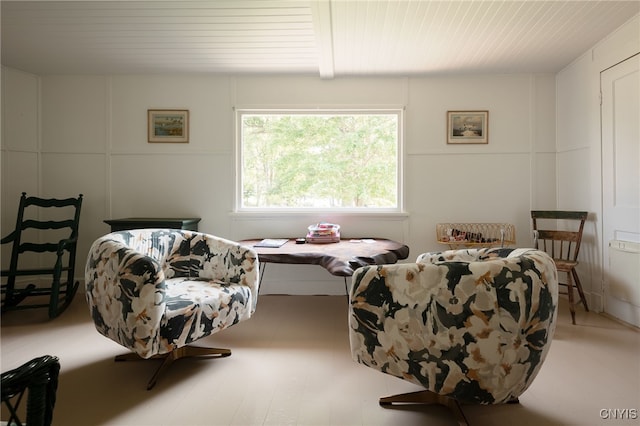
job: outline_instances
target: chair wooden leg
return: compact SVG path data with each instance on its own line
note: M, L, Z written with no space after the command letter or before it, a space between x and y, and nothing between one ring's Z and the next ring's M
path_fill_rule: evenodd
M567 272L567 283L568 297L570 312L572 320L572 324L574 325L576 324L575 319L575 313L574 296L573 281L571 272Z
M169 353L154 356L148 359L158 359L163 360L161 364L156 370L147 385L147 390L152 389L155 385L159 376L163 372L175 361L181 358L190 357L206 357L221 358L230 356L232 352L228 349L214 348L210 348L190 346L183 346L185 347L178 348ZM139 361L146 360L135 353L128 353L126 354L115 356L115 362L128 361Z
M58 291L54 293L52 292L50 296L49 311L49 318L53 319L63 313L71 303L78 289L79 285L79 280L74 283L69 283L65 284L65 291ZM62 293L64 297L60 297L60 293Z
M459 402L452 398L446 397L427 390L421 391L395 395L387 397L383 397L379 399L379 404L384 407L388 407L394 404L436 404L443 405L450 409L456 418L459 426L467 426L468 422L461 409Z
M584 294L583 289L576 270L572 268L571 273L573 277L581 299L584 308L587 312L589 311L585 295Z

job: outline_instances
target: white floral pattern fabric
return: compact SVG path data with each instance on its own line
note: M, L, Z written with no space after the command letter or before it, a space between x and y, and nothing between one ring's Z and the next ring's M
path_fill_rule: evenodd
M349 328L352 357L356 362L425 387L429 391L467 403L491 404L507 402L519 397L529 386L537 374L549 349L555 329L558 298L558 276L553 260L544 252L532 249L485 248L421 254L415 263L363 267L355 271L350 292Z
M251 317L257 305L259 278L259 266L257 254L253 249L228 240L199 232L178 230L143 229L110 233L96 240L90 249L85 270L86 297L95 326L100 333L145 358L172 351Z

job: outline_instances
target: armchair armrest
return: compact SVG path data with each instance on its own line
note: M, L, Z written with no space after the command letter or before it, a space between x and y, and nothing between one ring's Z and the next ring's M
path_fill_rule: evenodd
M252 296L252 314L255 310L258 296L259 284L259 266L257 253L254 249L220 237L204 234L197 234L191 241L191 253L193 257L190 261L192 272L200 278L215 280L219 280L225 283L242 285L248 287ZM172 260L167 260L171 264Z
M161 266L156 260L127 246L121 242L106 236L95 241L90 250L85 272L86 284L86 296L96 328L102 334L126 347L131 348L142 357L146 358L158 352L157 346L161 344L161 339L155 332L162 317L165 307L163 294L165 290L165 276Z
M229 253L228 260L228 279L233 282L249 287L252 295L252 300L251 313L255 313L259 290L259 264L257 252L253 249L248 247L239 245L236 243Z
M509 258L518 257L533 250L529 248L503 248L487 248L457 249L448 250L440 252L428 252L420 254L417 258L416 263L431 264L437 264L445 262L466 262L485 261L500 258Z

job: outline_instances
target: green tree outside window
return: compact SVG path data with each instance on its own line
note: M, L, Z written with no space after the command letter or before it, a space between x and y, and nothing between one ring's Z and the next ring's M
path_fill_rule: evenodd
M303 209L308 208L343 208L347 209L374 208L392 209L398 207L398 156L400 116L399 112L369 113L280 113L248 112L240 114L241 130L241 207L262 209L277 208Z

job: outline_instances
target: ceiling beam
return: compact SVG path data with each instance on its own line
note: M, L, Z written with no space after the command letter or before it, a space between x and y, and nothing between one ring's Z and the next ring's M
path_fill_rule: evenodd
M331 0L313 0L310 2L313 21L313 25L318 51L318 64L320 77L324 79L330 79L334 78L334 63L333 40L333 33L331 13Z

